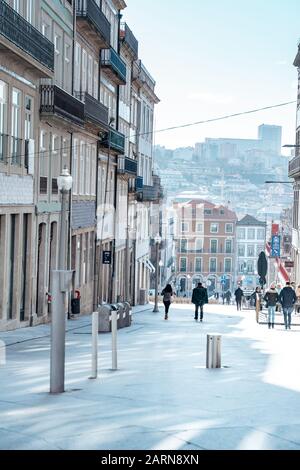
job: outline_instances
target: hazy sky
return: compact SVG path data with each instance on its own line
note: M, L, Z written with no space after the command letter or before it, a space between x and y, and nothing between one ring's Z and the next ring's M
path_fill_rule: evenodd
M157 82L157 93L161 100L156 111L156 128L160 129L174 125L197 121L297 99L297 69L292 65L297 52L297 44L300 37L300 0L127 0L127 7L123 16L139 41L140 57ZM156 135L155 142L170 148L193 145L207 137L227 137L256 138L258 125L263 123L283 126L283 143L295 143L296 104L285 107L253 115Z

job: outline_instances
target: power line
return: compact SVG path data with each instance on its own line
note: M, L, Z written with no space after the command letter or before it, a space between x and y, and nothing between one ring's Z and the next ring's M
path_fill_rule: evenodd
M273 109L286 106L297 103L297 101L293 100L295 101L286 102L278 104L241 112L222 116L200 121L193 122L170 127L152 131L148 132L139 133L131 136L125 136L125 139L129 139L133 137L138 137L176 130L195 126L229 119L250 114L252 114L267 110ZM13 160L17 160L23 157L30 157L37 158L33 156L38 156L42 153L44 158L51 158L53 154L46 156L45 153L53 153L54 150L39 150L39 151L7 157L4 161ZM82 146L80 141L78 145L56 148L54 152L59 152L65 150L70 150ZM88 142L84 142L84 146L96 144L100 141L97 139ZM102 143L109 143L105 139Z

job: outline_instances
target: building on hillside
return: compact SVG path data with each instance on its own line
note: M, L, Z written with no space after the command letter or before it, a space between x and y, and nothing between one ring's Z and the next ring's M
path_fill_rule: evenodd
M173 205L176 219L175 237L176 249L176 287L179 295L190 295L193 288L200 282L205 283L210 294L227 290L233 288L235 281L235 240L237 219L236 214L225 206L220 206L204 200L179 198L175 200Z
M236 232L236 281L244 288L248 290L255 289L259 284L259 280L257 272L257 263L259 255L262 251L265 251L266 237L266 222L261 221L250 215L247 215L236 223Z

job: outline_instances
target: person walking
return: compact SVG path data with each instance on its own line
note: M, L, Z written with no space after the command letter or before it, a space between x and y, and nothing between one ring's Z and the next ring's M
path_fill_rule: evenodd
M165 320L168 320L168 316L169 310L172 300L172 296L174 295L172 287L170 284L167 284L165 288L162 292L163 297L163 301L165 309Z
M296 312L299 313L300 311L300 286L299 284L296 290L297 303L296 304Z
M282 290L279 297L283 310L285 326L285 329L291 329L291 316L297 299L295 290L292 288L290 282L287 282L286 285Z
M238 311L241 311L242 309L242 300L244 296L244 293L240 286L236 289L235 294L235 296L237 308Z
M231 301L231 299L232 295L230 290L228 290L225 295L226 299L227 305L230 305Z
M272 284L267 292L264 297L264 301L266 302L268 310L268 327L274 329L275 319L275 311L276 305L279 300L279 296L276 290L275 285L276 284Z
M204 314L203 310L204 304L208 304L208 296L207 289L203 287L202 283L198 283L197 287L193 289L192 298L192 302L195 306L195 315L194 319L198 322L199 308L200 306L200 322L204 321L203 320L203 314Z
M259 323L259 314L262 309L262 295L261 288L259 287L257 287L254 294L255 296L255 300L256 318L256 322Z

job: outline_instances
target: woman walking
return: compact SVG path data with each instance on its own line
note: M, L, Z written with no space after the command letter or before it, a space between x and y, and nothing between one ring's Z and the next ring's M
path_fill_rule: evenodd
M274 328L275 320L275 311L276 305L279 301L279 296L276 290L275 285L276 284L272 284L267 292L264 297L264 301L267 303L268 313L268 324L269 330L272 326L272 330Z
M168 320L168 316L169 310L171 304L173 293L172 287L169 283L162 292L163 297L163 301L165 308L165 320Z

